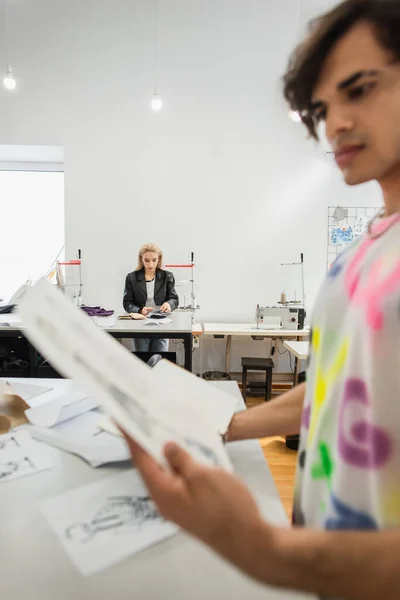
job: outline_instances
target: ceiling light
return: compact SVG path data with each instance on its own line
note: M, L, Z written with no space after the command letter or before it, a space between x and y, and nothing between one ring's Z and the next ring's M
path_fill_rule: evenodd
M155 111L159 111L163 106L163 102L158 92L158 4L157 0L154 0L154 64L154 93L150 103L151 108Z
M297 123L301 122L301 117L299 113L300 112L294 111L290 111L289 114L289 118L290 116L291 120Z
M3 83L6 89L10 90L14 90L16 86L16 82L12 72L11 59L10 47L9 36L8 13L8 5L7 0L4 0L5 10L6 47L7 47L8 63L7 73L3 80Z
M162 108L163 104L162 100L159 94L158 93L154 93L150 104L151 108L155 111L159 111Z
M9 90L14 90L16 86L16 82L12 72L12 68L10 65L7 70L7 75L4 77L3 82L4 86Z

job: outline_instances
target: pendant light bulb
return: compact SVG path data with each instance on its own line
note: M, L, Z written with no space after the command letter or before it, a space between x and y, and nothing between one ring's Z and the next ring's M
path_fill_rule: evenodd
M12 68L10 65L7 70L7 75L3 78L3 83L6 89L10 90L14 90L16 86L16 81L13 75Z
M154 93L150 104L151 108L155 111L159 111L163 107L163 103L161 98L159 94L158 93Z
M294 111L290 111L289 114L289 118L290 116L291 120L297 123L300 123L301 121L301 117L299 113L300 112Z

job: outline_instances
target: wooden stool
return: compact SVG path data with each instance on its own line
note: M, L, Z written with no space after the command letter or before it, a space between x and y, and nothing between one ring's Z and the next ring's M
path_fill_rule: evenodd
M265 400L266 401L270 400L271 396L272 388L272 373L274 365L273 360L270 358L242 357L241 361L242 371L242 394L245 401L246 401L247 382L247 370L266 371L266 377Z

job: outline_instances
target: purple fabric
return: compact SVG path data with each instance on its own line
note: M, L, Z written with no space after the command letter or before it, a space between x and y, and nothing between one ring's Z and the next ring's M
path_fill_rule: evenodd
M95 307L83 306L82 308L86 313L89 316L107 317L112 315L114 314L114 310L107 310L99 306Z

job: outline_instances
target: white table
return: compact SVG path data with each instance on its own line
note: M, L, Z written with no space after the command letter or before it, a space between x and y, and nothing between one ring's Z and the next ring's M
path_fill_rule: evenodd
M191 600L305 600L309 596L280 591L260 585L244 576L203 546L183 533L177 535L98 574L85 578L76 570L38 509L38 503L43 499L128 469L131 465L92 469L82 460L68 453L49 448L55 464L52 469L31 476L0 484L1 531L0 540L0 597L21 600L36 598L43 600L68 600L75 598L82 600L156 600L160 599ZM267 464L258 441L229 443L228 449L236 471L246 482L257 499L266 518L272 522L285 525L287 520ZM243 401L236 382L214 382L238 397L238 408L243 408ZM34 380L45 385L65 385L65 380L47 380Z
M307 360L309 353L309 341L285 341L284 345L290 353L294 355L295 359L294 380L294 385L296 385L298 377L300 360Z
M307 338L311 332L307 329L299 330L273 329L263 329L261 324L258 329L255 324L221 323L205 323L203 327L204 335L222 336L227 338L225 354L225 372L230 373L231 345L233 336L244 336L246 337L253 336L272 339L291 338L296 339Z
M192 326L192 335L195 336L201 336L203 333L203 328L201 324L199 323L194 323Z
M192 371L192 338L193 334L198 335L198 324L194 334L192 323L192 316L191 312L174 312L169 315L172 320L171 323L147 325L148 322L156 322L152 319L144 320L118 320L115 315L108 317L93 317L93 320L112 336L116 338L157 338L182 339L184 345L185 361L184 365L187 370ZM17 314L0 315L0 337L17 336L24 336L25 327ZM33 366L31 372L31 376L35 376L36 352L29 343L30 353L30 360ZM8 323L8 325L1 325L1 323Z

